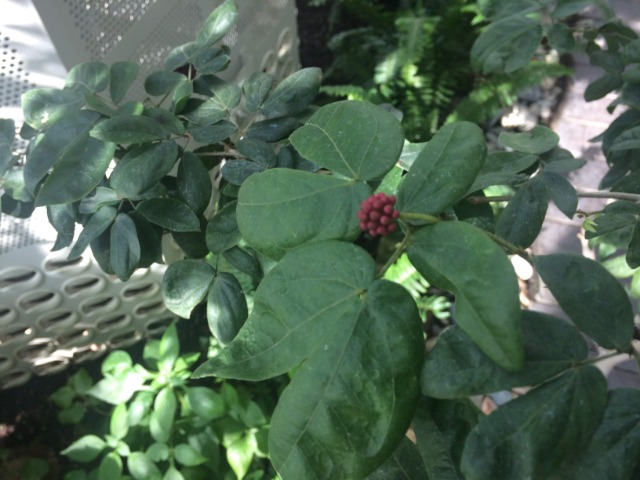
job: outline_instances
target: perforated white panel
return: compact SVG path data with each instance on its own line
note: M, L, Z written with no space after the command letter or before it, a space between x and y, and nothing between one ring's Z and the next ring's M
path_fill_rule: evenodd
M66 251L49 252L56 235L47 220L45 209L38 209L32 218L22 221L3 214L0 218L0 390L25 383L33 374L42 375L65 368L69 363L94 358L110 348L124 346L164 329L172 317L162 303L160 289L163 267L137 272L130 282L124 283L103 273L88 254L78 262L66 263ZM130 93L131 97L142 98L144 77L159 66L167 53L175 47L193 40L200 25L222 0L3 0L0 21L0 118L14 118L18 129L22 123L20 96L31 87L62 87L68 69L81 62L99 60L108 64L121 60L133 60L141 65L139 80ZM281 79L298 68L296 17L294 0L236 0L239 12L238 22L222 41L233 49L231 67L220 76L239 82L255 71L266 71Z

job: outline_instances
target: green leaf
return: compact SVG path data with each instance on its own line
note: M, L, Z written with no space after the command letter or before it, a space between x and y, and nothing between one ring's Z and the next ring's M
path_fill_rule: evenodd
M262 266L257 258L239 247L235 246L228 249L223 252L224 259L235 268L248 275L251 279L254 286L259 284L263 276Z
M98 468L98 480L117 480L121 478L123 466L122 460L120 456L115 452L111 452L103 457Z
M176 186L179 198L185 202L196 214L201 215L209 204L212 194L212 181L209 176L209 172L200 159L194 154L186 151L183 155L178 167Z
M127 144L142 143L165 139L169 137L169 132L157 121L152 118L133 115L123 115L103 120L90 130L90 136L102 140L119 144Z
M111 415L110 422L110 434L119 440L124 439L128 432L129 423L128 422L128 415L127 406L125 403L121 403L114 409Z
M104 402L114 405L129 401L135 393L144 383L145 379L141 374L132 370L123 373L116 378L112 377L104 378L94 385L87 393L87 394Z
M322 107L300 128L291 135L290 140L295 149L306 159L326 168L358 180L373 180L383 177L397 161L402 150L404 137L401 125L393 115L380 107L365 102L351 101L340 101Z
M164 332L161 338L159 346L159 351L160 355L158 364L161 371L164 372L170 372L174 365L180 353L180 345L175 321L173 322Z
M636 221L633 230L632 234L625 257L625 259L629 267L634 269L640 267L640 222Z
M612 152L616 151L633 150L640 148L640 126L634 127L627 130L620 135L616 137L611 146L609 151Z
M66 158L71 157L71 161L77 160L78 155L84 160L82 153L82 146L86 144L88 138L87 134L94 124L100 117L99 113L88 111L82 111L61 119L50 126L42 137L37 137L32 147L24 168L24 179L28 190L33 194L40 181L44 178L51 168Z
M231 342L247 319L248 313L247 303L239 281L232 274L225 272L220 272L215 278L209 290L207 301L207 318L210 331L222 345Z
M241 88L235 83L226 81L214 75L201 75L194 81L194 91L199 94L208 97L206 103L211 105L208 108L214 112L218 110L226 113L238 106L240 102L242 94Z
M128 422L129 426L136 426L143 423L143 419L147 418L153 404L154 398L154 394L149 391L140 391L136 395L129 405L128 410Z
M111 100L116 104L120 103L124 98L129 89L133 84L138 74L140 67L137 62L129 61L120 61L112 64L110 68L110 82L109 80L110 96Z
M262 165L268 168L275 167L276 165L276 155L272 147L268 145L265 141L246 138L243 138L235 144L236 149L246 158Z
M464 451L461 466L466 479L477 480L549 478L569 455L578 452L586 446L601 420L605 407L607 391L606 382L601 372L593 366L584 366L566 372L553 380L504 405L490 415L482 418L477 426L468 437Z
M242 86L244 94L244 109L248 112L252 113L259 110L268 96L275 82L275 78L267 73L257 72L252 74L244 81Z
M568 369L576 362L584 360L588 353L587 345L575 327L563 320L534 311L522 311L522 327L524 350L524 366L520 372L511 373L498 366L482 352L459 326L455 325L448 328L438 337L435 347L431 350L423 366L421 377L422 394L436 398L455 398L490 393L517 387L536 385Z
M67 408L71 405L77 393L69 386L63 386L54 392L49 398L57 407L62 409Z
M147 106L143 111L143 116L151 118L159 122L169 133L176 135L183 135L185 132L185 127L177 116L172 112L165 109Z
M253 459L254 450L253 445L249 436L242 436L227 446L226 453L227 460L233 471L236 475L238 479L243 479L248 471Z
M550 47L556 50L561 54L571 53L574 49L576 45L572 30L566 25L562 23L554 23L547 31L547 36Z
M111 376L118 375L122 372L130 371L133 365L132 357L126 352L117 350L109 353L107 357L103 361L101 367L101 373L105 376Z
M576 325L603 348L626 350L632 340L634 320L632 308L624 288L602 265L590 259L581 256L569 254L554 254L550 255L537 256L534 261L535 266L542 279L562 308Z
M197 415L208 421L217 419L223 416L227 413L228 409L222 396L218 393L206 387L189 387L187 393L187 397L192 411Z
M584 448L578 451L576 456L567 462L553 478L554 480L567 479L595 480L602 479L631 479L640 455L640 390L628 388L618 388L609 391L606 407L602 421L588 445Z
M231 28L235 24L237 16L237 10L235 4L232 0L226 0L221 5L211 12L198 32L196 38L195 46L199 49L204 49L210 47L224 36Z
M237 244L241 237L236 216L236 210L237 202L231 202L218 211L209 222L206 229L206 241L208 249L215 254L219 254Z
M622 87L623 85L623 78L618 74L605 74L605 75L591 82L584 91L584 98L586 102L594 101L602 98L609 93Z
M282 374L303 363L282 395L273 415L269 436L269 450L275 467L283 478L305 478L306 472L323 470L328 478L361 478L379 466L393 450L406 431L417 396L417 377L423 352L421 325L415 304L410 295L397 284L375 279L375 263L365 251L349 243L331 241L300 247L290 252L269 272L256 291L253 312L234 340L216 357L205 363L194 372L195 377L212 374L220 377L258 380Z
M141 256L141 249L135 224L128 214L117 214L110 232L110 264L111 268L115 274L120 280L124 281L128 280L138 266Z
M489 358L508 371L517 371L521 369L524 359L520 322L519 289L516 275L506 254L477 228L463 222L442 222L419 229L414 235L408 251L410 261L429 283L455 293L456 322Z
M154 462L147 457L143 452L132 452L127 459L127 465L130 475L136 480L162 480L162 475L159 469Z
M174 393L168 385L160 391L156 397L154 404L154 409L150 416L149 430L154 440L158 442L167 442L171 435L173 425L177 407L177 401Z
M191 82L186 77L180 73L169 71L156 71L145 77L144 86L145 90L149 95L156 96L163 96L168 94L182 84Z
M370 189L366 184L324 175L319 175L287 169L271 169L248 178L240 189L237 210L238 226L243 238L255 249L273 258L281 258L287 251L305 243L334 239L355 240L360 233L357 215L361 202L370 195Z
M277 142L285 139L300 125L300 121L292 117L281 117L279 118L269 119L254 123L250 126L245 135L245 138L249 139L260 140L267 142Z
M420 454L415 444L405 436L396 449L389 458L370 475L367 478L367 480L429 480Z
M24 117L27 124L36 129L42 129L52 125L60 119L68 115L75 114L79 112L84 102L84 98L82 93L78 91L66 90L62 90L51 88L41 88L37 89L31 89L22 95L22 108Z
M69 258L78 258L84 251L90 243L109 228L115 219L118 211L113 207L106 205L97 210L91 217L84 227L72 249L69 254Z
M140 202L136 207L136 211L150 222L175 232L191 232L200 231L200 222L197 216L191 208L185 203L179 200L171 198L155 198Z
M486 154L486 143L481 129L474 124L467 122L459 122L443 126L422 150L413 163L399 189L397 207L402 212L411 212L431 215L439 213L456 203L466 194L484 165Z
M192 63L195 55L203 50L196 46L195 42L190 42L179 46L170 51L164 60L164 68L168 71L173 71Z
M220 47L203 49L195 52L194 56L192 58L192 62L196 70L199 75L216 73L226 69L231 61L230 50L226 45L221 45Z
M412 422L412 427L416 436L419 452L422 458L429 479L444 480L458 480L462 478L459 465L465 441L472 428L476 426L481 416L479 409L467 399L448 401L442 401L426 398L422 398Z
M110 187L116 191L121 198L134 198L151 188L171 170L176 162L178 154L178 145L173 141L165 141L130 149L118 162L109 179Z
M246 179L255 174L265 171L266 167L260 164L251 161L239 160L233 160L225 163L221 170L222 177L228 182L233 185L239 186L243 184Z
M467 190L467 194L479 191L489 186L498 185L507 185L522 181L523 177L518 173L532 166L538 159L537 155L526 154L514 151L508 152L499 151L488 154L485 162L473 183Z
M322 74L321 69L314 67L301 69L288 76L276 86L264 102L259 111L265 118L273 118L288 115L293 115L301 112L307 108L315 98L319 91Z
M543 32L539 22L522 15L514 15L503 20L491 24L477 38L471 50L471 63L473 68L486 74L493 73L511 73L529 64L531 58L535 53L541 41Z
M187 259L170 264L163 277L163 299L168 309L177 315L184 318L188 318L193 308L199 304L205 298L214 279L215 271L209 264L196 260Z
M194 449L190 444L180 443L174 447L174 456L177 462L188 467L192 467L203 464L209 460L204 456Z
M65 89L78 89L84 93L98 93L104 90L107 86L109 82L109 70L108 66L101 62L97 61L91 61L89 62L81 63L71 68L65 80Z
M541 125L537 125L530 131L514 133L504 131L500 133L498 140L503 146L511 148L519 152L530 154L541 154L550 151L558 145L559 140L559 136L549 128Z
M540 233L548 207L549 195L545 182L540 177L534 177L519 188L514 196L505 208L498 219L496 227L496 233L509 242L519 247L526 248L530 246Z
M203 101L192 99L187 104L186 108L189 109L188 113L182 113L182 115L192 123L198 125L212 125L224 119L227 115L227 111L223 108L216 99L211 98Z
M584 9L594 4L591 0L558 0L556 7L552 13L552 17L560 19L579 13Z
M197 126L193 124L189 125L188 131L193 137L195 141L205 144L214 144L223 141L235 133L238 129L236 125L226 120L222 120L212 125Z
M140 246L140 258L138 268L147 268L154 263L163 263L162 256L162 229L153 225L135 211L131 211L128 215L134 221L138 239Z
M542 172L541 177L548 191L549 195L560 211L570 219L572 219L577 209L578 203L578 195L573 185L563 176L546 170Z
M148 447L145 453L152 461L157 462L165 461L169 459L170 453L168 445L164 443L155 442Z
M98 457L98 455L102 452L106 445L104 441L95 435L85 435L72 443L72 444L60 453L76 461L86 463L91 461Z
M98 186L93 195L82 199L78 208L81 214L94 214L100 207L112 205L119 203L121 199L115 191L106 187Z
M185 478L176 468L171 466L167 470L162 478L162 480L185 480Z
M18 475L21 480L40 480L45 479L50 472L50 465L46 459L26 457Z

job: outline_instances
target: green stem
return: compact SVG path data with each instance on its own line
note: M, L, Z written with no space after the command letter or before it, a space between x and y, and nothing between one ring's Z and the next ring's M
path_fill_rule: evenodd
M601 198L619 200L625 200L640 203L640 194L636 194L620 192L589 191L583 190L577 190L577 194L579 198ZM511 195L505 195L501 196L490 196L486 197L480 196L473 196L467 197L467 201L476 205L488 203L510 201L514 197Z
M498 244L510 252L519 256L528 262L528 263L533 265L533 262L529 254L523 249L511 243L497 235L485 230L481 229L482 232L491 238L494 242Z
M393 253L381 269L376 278L382 278L386 272L398 259L402 254L408 245L412 234L410 227L406 229L407 233L400 244Z
M424 222L428 224L432 223L436 223L442 221L439 217L425 214L409 212L400 212L400 218L404 220L416 220Z
M631 354L633 357L637 365L639 370L640 370L640 352L638 352L632 345L631 350Z
M602 356L596 357L582 361L576 363L575 366L581 366L593 364L603 360L618 356L628 352L623 352L617 351Z

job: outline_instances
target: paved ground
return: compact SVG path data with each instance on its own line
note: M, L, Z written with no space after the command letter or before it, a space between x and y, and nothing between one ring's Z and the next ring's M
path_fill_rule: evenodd
M588 162L586 166L569 177L573 184L578 187L597 189L601 179L608 169L598 143L590 143L589 140L604 131L612 120L621 111L615 111L613 116L607 112L606 107L616 96L612 94L598 101L586 103L583 97L584 90L591 81L602 75L602 70L590 66L586 57L577 56L575 60L575 77L567 93L565 102L552 126L561 138L560 146L569 150L577 157L583 158ZM534 253L541 254L556 252L569 252L590 254L585 248L581 235L581 219L575 217L571 220L566 217L554 206L550 205L543 231L533 247ZM599 364L612 387L624 385L640 387L640 380L636 363L625 356L620 356ZM611 3L620 18L640 33L640 0L613 0ZM536 295L531 308L562 316L557 304L549 292L542 286ZM579 209L586 211L594 211L600 209L603 203L600 199L580 199Z

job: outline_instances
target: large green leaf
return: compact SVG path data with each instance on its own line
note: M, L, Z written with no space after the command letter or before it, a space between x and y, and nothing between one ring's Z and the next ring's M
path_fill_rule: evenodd
M236 215L236 210L237 202L230 202L217 212L209 222L206 229L206 241L208 249L213 253L218 254L222 253L223 251L236 245L240 239L241 235L238 226Z
M237 9L233 0L225 0L224 3L211 12L198 32L196 39L196 46L200 49L204 49L210 47L224 36L231 28L235 22L237 17Z
M412 165L399 188L397 205L400 211L436 215L454 204L464 196L473 183L484 164L487 150L483 132L477 125L467 122L457 122L441 128L422 150Z
M515 15L503 20L493 23L479 35L471 50L471 63L473 68L486 74L491 73L511 73L529 64L539 45L542 38L542 28L538 21L529 18L523 15Z
M536 155L526 154L520 152L510 151L501 151L488 154L485 163L471 186L467 190L468 194L481 190L489 186L496 185L509 185L522 180L524 176L517 174L531 166L539 159Z
M163 285L162 292L164 302L169 310L178 315L184 318L188 318L192 310L196 306L205 298L214 279L215 271L209 264L201 261L190 259L186 259L171 264L167 269L163 277Z
M304 126L296 130L290 137L291 143L304 158L324 167L355 179L368 181L380 178L390 170L397 161L402 150L404 139L402 128L398 120L389 112L370 103L354 101L342 101L327 105L317 110Z
M261 72L256 72L251 75L244 81L242 86L244 94L244 107L247 112L256 112L262 105L269 94L275 81L274 77L268 74Z
M133 115L123 115L116 117L104 120L97 124L90 132L91 136L102 140L120 144L124 144L143 143L168 138L170 134L160 123L152 118Z
M115 144L92 138L86 133L78 138L66 149L38 192L35 203L39 206L63 203L70 203L84 198L100 184L117 148ZM73 177L73 181L68 180Z
M151 188L159 181L173 168L178 156L178 146L173 140L145 145L130 149L118 162L109 179L110 187L116 191L121 198L134 198Z
M517 480L549 478L569 455L579 452L586 446L601 420L606 405L607 385L601 372L593 366L586 366L568 371L551 381L504 405L490 415L483 418L469 436L463 454L461 466L466 480L491 480L502 479Z
M494 363L482 352L462 329L456 325L450 327L438 337L435 347L430 351L424 364L421 376L421 385L423 394L437 398L454 398L480 394L485 394L517 387L536 385L569 368L577 361L585 360L588 353L587 345L574 326L563 320L534 311L523 311L522 326L524 349L524 365L522 371L515 373L508 372Z
M429 480L422 458L415 444L405 436L396 449L390 457L367 478L367 480Z
M85 145L89 130L100 117L99 113L88 111L82 111L61 119L48 128L44 135L36 138L30 151L24 169L25 183L29 192L34 193L38 184L53 166L70 155L75 158L78 154L78 145Z
M156 464L143 452L132 452L127 459L127 465L130 475L136 480L162 480L162 475Z
M268 274L257 289L253 312L234 340L218 355L197 369L194 376L215 375L221 377L259 380L282 374L304 362L283 394L272 418L269 443L272 461L283 478L308 478L311 473L327 479L360 478L372 471L391 453L406 431L417 397L417 377L423 353L423 343L420 322L415 304L408 293L397 284L375 279L375 264L365 251L350 243L330 241L301 247L287 254Z
M496 233L509 242L523 248L529 247L538 236L543 224L548 206L549 198L548 189L541 177L537 175L518 189L514 197L500 215L496 227Z
M80 256L91 242L108 229L116 217L117 213L117 209L109 205L104 205L97 210L88 220L69 254L69 258L76 258Z
M599 480L603 479L614 480L625 480L634 478L632 474L640 456L640 390L628 388L619 388L610 391L603 419L588 445L564 465L558 473L551 478L555 480Z
M574 217L578 204L578 195L574 187L566 177L554 172L544 170L540 176L548 189L549 195L560 211L570 219Z
M106 446L106 443L100 438L95 435L85 435L72 443L72 444L61 452L61 454L65 455L74 460L80 462L89 462L95 459L103 450Z
M26 123L37 130L51 125L66 115L78 113L83 104L84 100L82 93L78 91L64 90L49 88L31 89L22 95L22 108Z
M475 427L482 415L479 409L468 399L453 400L445 401L426 398L422 398L412 422L412 427L417 439L418 448L430 480L458 480L462 478L460 470L460 461L466 439L471 430Z
M409 259L416 268L431 284L450 291L456 295L456 322L472 339L489 358L508 371L518 371L522 367L524 358L520 320L519 289L516 275L506 254L477 228L464 222L441 222L419 229L414 235L408 250Z
M301 112L307 108L315 98L319 91L322 74L320 68L311 67L304 68L293 73L280 82L267 97L259 111L266 118L273 118L288 115L293 115Z
M153 198L155 199L145 200L137 204L136 211L152 223L176 232L185 232L200 231L200 222L197 216L191 208L185 203L179 200L172 198Z
M627 349L632 339L634 324L632 307L624 289L615 277L596 261L577 255L560 253L536 257L534 261L535 266L542 279L560 305L578 328L588 335L601 346L612 349Z
M274 258L278 258L288 251L303 243L334 239L354 240L360 233L357 215L361 202L370 195L370 189L366 184L324 175L287 169L272 169L251 176L241 185L237 208L237 220L239 229L244 239L254 248Z

